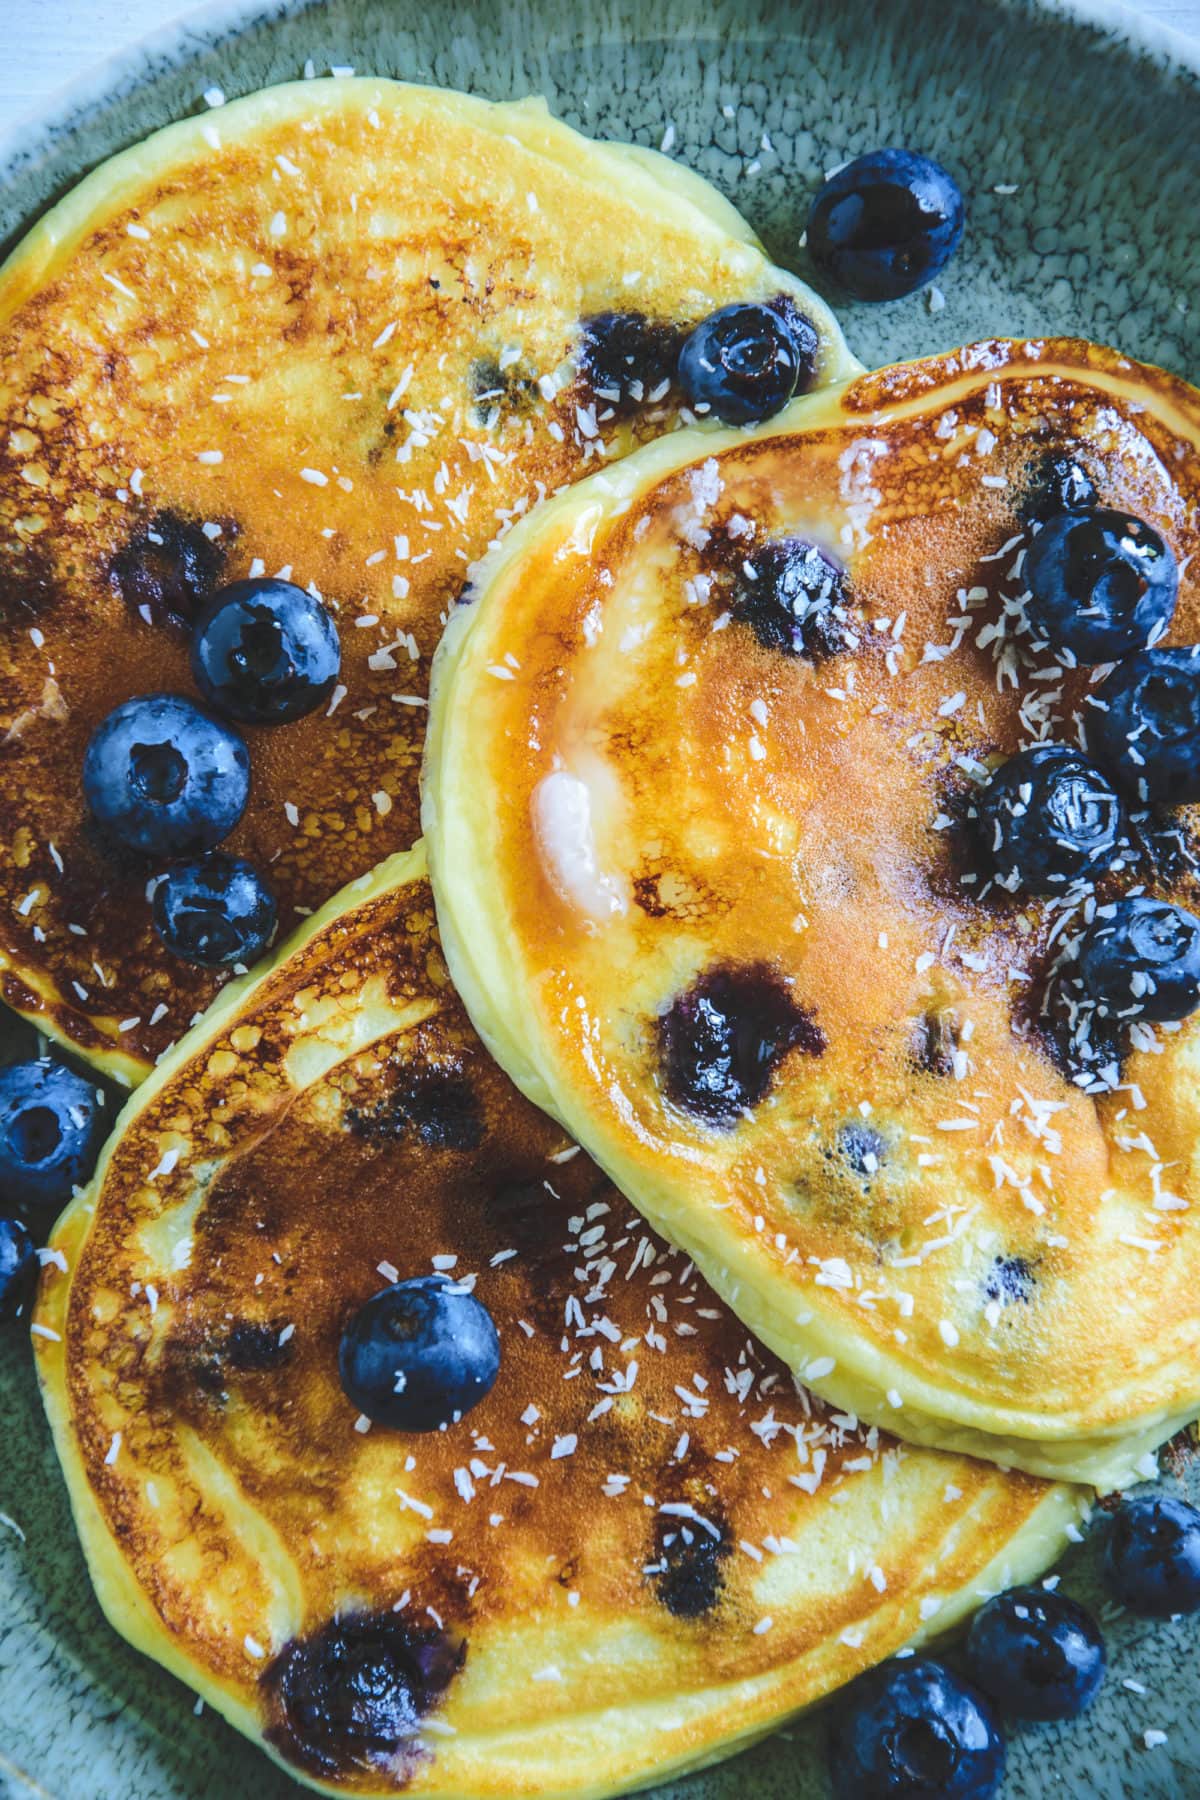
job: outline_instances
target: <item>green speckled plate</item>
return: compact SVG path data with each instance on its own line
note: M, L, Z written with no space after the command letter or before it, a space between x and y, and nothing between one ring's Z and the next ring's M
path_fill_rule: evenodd
M968 237L938 287L886 308L843 307L849 338L866 362L882 362L990 334L1083 332L1200 379L1200 238L1193 213L1200 160L1200 61L1184 43L1116 8L995 0L580 0L322 0L293 5L224 0L112 62L63 97L51 116L0 143L0 239L9 239L87 168L161 124L201 107L203 90L218 84L229 96L332 64L511 98L536 89L570 122L590 132L666 147L726 189L780 260L806 272L799 241L807 197L823 170L866 148L899 141L933 153L957 173L969 197ZM29 1355L19 1335L0 1344L0 1800L36 1795L71 1800L274 1800L303 1792L217 1719L194 1715L192 1696L112 1634L93 1600L35 1390ZM1012 1733L1005 1800L1189 1800L1200 1795L1200 1619L1154 1627L1107 1614L1111 1672L1100 1700L1082 1722ZM819 1799L827 1794L819 1718L663 1795L682 1800ZM1102 1609L1092 1544L1064 1565L1064 1584ZM5 1026L1 1049L15 1052L22 1034Z

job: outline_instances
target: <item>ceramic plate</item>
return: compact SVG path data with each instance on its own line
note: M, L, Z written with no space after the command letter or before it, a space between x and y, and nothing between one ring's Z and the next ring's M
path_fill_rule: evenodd
M969 232L938 287L886 307L841 306L848 337L865 362L883 362L994 334L1083 333L1200 379L1200 338L1190 309L1200 304L1200 235L1194 226L1195 172L1200 166L1200 61L1183 42L1116 9L995 0L575 0L329 0L269 6L227 0L150 39L67 92L50 116L0 140L0 240L8 240L89 167L165 122L203 108L203 91L218 84L229 97L329 65L464 88L501 100L540 90L561 116L587 132L664 147L725 189L780 261L809 274L799 241L808 197L824 171L865 148L900 142L934 154L955 172L968 195ZM278 1800L303 1791L213 1715L195 1716L191 1695L111 1633L91 1594L20 1332L0 1350L0 1800L245 1800ZM1081 1722L1012 1733L1005 1800L1187 1800L1200 1795L1200 1618L1157 1626L1106 1616L1111 1672L1099 1701ZM659 1791L665 1800L730 1800L750 1790L764 1800L819 1800L828 1793L819 1716L692 1781ZM1106 1614L1095 1580L1095 1546L1085 1546L1064 1564L1064 1585ZM1175 1476L1200 1493L1180 1452ZM5 1026L3 1050L13 1052L22 1034Z

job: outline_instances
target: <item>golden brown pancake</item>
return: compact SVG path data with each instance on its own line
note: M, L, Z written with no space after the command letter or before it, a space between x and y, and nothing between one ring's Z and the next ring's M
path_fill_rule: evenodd
M1129 1480L1151 1448L1200 1411L1200 1016L1175 1027L1134 1026L1103 1080L1065 1059L1043 1007L1052 970L1098 903L1137 888L1196 909L1195 808L1141 817L1124 870L1091 894L1030 900L979 876L966 816L989 771L1031 740L1079 741L1098 670L1064 668L1022 628L1027 505L1047 456L1077 455L1104 502L1151 522L1173 545L1182 578L1169 643L1200 639L1200 395L1163 372L1080 342L990 343L858 379L800 403L757 432L681 435L578 487L516 531L485 571L482 599L457 610L436 666L425 819L446 956L477 1029L521 1088L560 1118L655 1226L686 1250L753 1331L824 1397L908 1438L1107 1486ZM788 536L817 545L846 575L836 639L785 654L754 611L753 561ZM763 1052L756 1092L722 1118L680 1091L674 1044L704 1006L723 1014Z
M907 1642L954 1623L985 1592L1033 1575L1050 1561L1080 1510L1080 1492L935 1452L913 1451L812 1399L714 1298L686 1258L668 1249L566 1136L516 1092L476 1039L448 981L421 852L395 859L330 904L268 966L225 994L128 1103L91 1187L56 1228L37 1315L39 1375L98 1594L115 1626L307 1781L331 1791L603 1796L722 1756ZM433 1269L471 1285L499 1327L503 1360L496 1387L458 1423L423 1436L364 1426L338 1383L338 1341L347 1318L385 1283Z
M285 728L248 731L254 772L250 807L227 847L255 861L275 884L286 929L352 877L414 840L428 665L445 615L486 546L539 497L678 422L681 398L667 379L684 329L729 299L780 299L813 321L813 380L843 376L853 367L827 309L796 280L770 265L740 216L698 177L645 150L595 144L550 118L540 101L505 106L387 81L340 79L275 88L171 127L100 168L31 232L0 273L0 996L109 1072L135 1082L213 996L221 978L171 959L153 934L144 888L156 865L116 860L96 842L83 813L79 771L90 732L115 703L152 690L191 692L187 626L198 602L225 580L281 571L321 594L339 623L344 667L328 708ZM637 381L622 363L616 389L589 320L628 313Z

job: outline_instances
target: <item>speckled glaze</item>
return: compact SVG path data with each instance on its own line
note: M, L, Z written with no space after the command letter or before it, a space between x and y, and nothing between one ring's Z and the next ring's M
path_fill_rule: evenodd
M84 170L158 125L202 107L201 93L215 83L231 96L329 64L470 89L496 99L541 90L561 117L594 134L666 146L725 189L756 227L777 259L810 276L800 241L807 198L824 169L878 143L905 142L946 162L968 193L968 235L938 287L887 307L842 306L851 344L868 363L919 354L992 333L1082 332L1200 379L1200 337L1189 309L1200 306L1200 238L1194 230L1195 169L1200 166L1200 66L1183 42L1109 5L1038 6L1026 0L664 0L580 0L569 10L545 0L345 0L269 6L223 0L99 70L63 97L51 118L0 141L0 240L10 239ZM0 1345L0 1800L46 1795L63 1800L276 1800L302 1791L217 1719L194 1716L192 1696L109 1631L91 1594L20 1332ZM1082 1722L1011 1732L1005 1800L1198 1800L1200 1791L1200 1619L1153 1626L1117 1616L1096 1588L1097 1534L1064 1564L1064 1585L1104 1613L1111 1668L1099 1701ZM819 1800L828 1793L822 1744L827 1719L815 1717L712 1772L660 1792L677 1800ZM29 1053L32 1038L0 1023L0 1054ZM1145 1748L1145 1731L1165 1731L1167 1743ZM1200 1496L1200 1464L1182 1480Z

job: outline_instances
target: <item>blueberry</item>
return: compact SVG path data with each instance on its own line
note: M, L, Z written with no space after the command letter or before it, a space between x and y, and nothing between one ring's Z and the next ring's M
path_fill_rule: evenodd
M160 511L113 556L108 569L109 584L141 622L159 627L188 628L201 604L218 583L225 555L223 544L208 537L201 522L165 510Z
M705 1525L668 1514L660 1516L657 1547L659 1559L654 1578L655 1591L660 1602L673 1617L689 1620L699 1619L714 1611L720 1601L724 1585L724 1564L733 1546L726 1530L713 1532Z
M1200 800L1200 644L1185 647L1147 650L1124 661L1093 691L1094 712L1089 714L1089 736L1094 754L1123 789L1140 802L1179 805Z
M678 361L679 382L691 407L703 408L728 425L763 421L778 412L797 391L806 363L786 322L774 308L762 303L735 303L722 307L700 322L685 340Z
M819 661L846 648L848 640L844 573L824 551L805 539L771 539L747 554L741 565L734 607L735 615L746 622L766 648Z
M1092 1703L1104 1678L1106 1659L1102 1636L1091 1614L1067 1596L1038 1586L1016 1587L991 1599L976 1613L967 1639L966 1658L970 1676L1005 1716L1038 1720L1060 1720L1075 1717Z
M609 311L584 319L579 357L581 371L601 403L623 417L654 397L661 400L675 377L683 334L679 326L667 321L653 320L640 313Z
M0 1217L0 1323L19 1317L33 1297L40 1262L33 1241L24 1224L10 1217Z
M905 296L932 279L947 263L964 233L965 211L961 192L948 170L926 156L897 148L886 148L857 157L825 181L811 204L807 225L807 245L816 265L856 298L877 302Z
M1021 520L1044 522L1055 514L1092 508L1097 502L1097 489L1089 473L1073 455L1058 450L1044 454L1028 473L1026 490L1018 508Z
M835 1794L842 1800L990 1800L999 1791L1006 1761L1003 1743L986 1702L944 1666L926 1658L888 1662L856 1680L832 1720L830 1734L830 1769Z
M766 965L710 970L674 998L658 1020L658 1044L666 1093L678 1106L710 1124L727 1128L766 1096L778 1064L794 1047L814 1056L826 1048L825 1035L805 1009L797 1004L780 978Z
M47 1058L13 1064L0 1071L0 1197L17 1206L61 1208L90 1176L105 1132L105 1120L95 1086L66 1067Z
M1102 774L1082 753L1065 745L1038 745L1012 757L995 772L976 802L977 837L1002 886L1035 894L1052 893L1078 881L1090 881L1119 863L1124 843L1124 817L1119 799Z
M1174 554L1161 535L1136 517L1108 509L1065 511L1049 517L1031 543L1024 568L1029 595L1025 613L1036 637L1085 664L1113 661L1153 643L1162 635L1174 611L1179 576Z
M1125 898L1101 909L1083 938L1078 953L1078 973L1089 996L1116 1013L1135 1012L1153 1021L1175 1021L1188 1016L1200 1003L1200 919L1180 907L1148 897Z
M1118 1601L1137 1614L1162 1618L1200 1610L1200 1510L1171 1494L1156 1492L1126 1497L1113 1517L1105 1546L1105 1574Z
M217 591L199 615L192 640L191 659L193 675L203 696L220 712L243 722L275 725L302 717L321 705L333 690L340 668L340 646L335 622L321 601L293 583L276 578L241 580Z
M837 1132L837 1152L855 1173L870 1179L887 1160L887 1145L882 1133L863 1123L852 1121L842 1125Z
M491 1316L478 1299L439 1276L413 1278L377 1292L352 1318L342 1334L339 1362L343 1390L358 1410L376 1423L409 1432L429 1432L449 1424L473 1408L492 1388L500 1368L500 1344Z
M183 855L210 848L230 833L242 815L249 792L249 754L240 735L192 702L166 693L133 698L114 709L93 732L84 759L83 781L86 800L97 823L122 845L149 855Z
M156 886L153 899L154 926L167 949L186 962L208 967L255 963L268 947L277 921L277 908L273 894L255 868L245 860L217 852L173 865Z
M1018 1255L997 1255L984 1281L984 1297L991 1302L1007 1304L1014 1302L1031 1303L1036 1280L1033 1269L1027 1259Z

